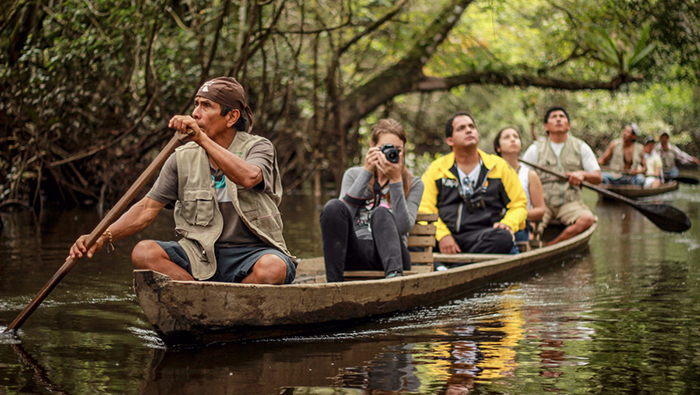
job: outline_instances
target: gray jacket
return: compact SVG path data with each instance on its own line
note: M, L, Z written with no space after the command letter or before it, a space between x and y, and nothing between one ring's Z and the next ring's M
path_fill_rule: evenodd
M391 197L391 211L396 221L398 230L402 237L402 242L406 245L408 233L414 225L424 188L423 183L419 177L411 176L411 188L408 196L404 196L403 182L389 184L384 193ZM346 194L359 199L371 199L373 195L369 183L372 178L372 174L360 166L347 169L343 177L340 195L341 200ZM355 231L358 238L363 239L371 239L372 235L368 225L371 207L365 206L358 207L344 202L348 208L355 222ZM388 204L385 196L379 204Z

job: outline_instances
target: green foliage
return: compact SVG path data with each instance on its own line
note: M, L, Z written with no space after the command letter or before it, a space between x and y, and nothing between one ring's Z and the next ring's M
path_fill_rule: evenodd
M590 33L588 38L590 42L599 52L602 61L609 65L617 68L621 74L628 74L644 59L655 49L655 43L647 44L650 38L649 33L650 25L646 24L642 30L641 36L638 40L633 50L629 50L624 42L614 40L607 31L601 29L595 32Z
M286 185L298 186L312 171L320 170L324 181L337 181L344 167L362 159L363 129L384 116L398 117L409 131L416 150L414 162L419 169L424 158L444 150L443 123L452 111L466 109L474 112L485 137L506 124L518 124L526 134L535 129L545 105L562 101L604 120L584 125L593 137L617 129L622 117L638 115L621 97L640 97L648 86L656 90L660 85L642 85L609 99L606 93L574 93L526 88L500 88L487 85L564 87L570 90L588 89L585 82L600 82L602 89L619 89L603 85L613 79L672 81L692 75L693 67L683 56L697 30L696 10L681 7L685 0L667 0L690 13L689 37L664 31L661 17L679 20L672 6L662 2L655 10L634 1L606 0L513 0L506 2L474 1L465 8L458 0L427 1L323 0L308 2L300 0L249 1L155 0L128 2L114 0L64 1L45 8L38 2L16 2L0 6L4 19L0 25L0 174L6 175L0 198L35 201L40 189L50 201L112 200L121 195L172 133L163 127L172 115L189 111L194 90L207 78L229 74L244 83L255 115L256 132L270 138L276 146ZM662 122L687 137L689 147L696 147L697 126L689 120L698 115L697 93L674 100L666 91L652 104L681 111L673 114L647 108L646 114L661 114ZM447 83L451 77L480 77L465 83ZM445 84L424 88L430 77ZM452 26L445 14L459 17ZM421 45L436 44L435 52ZM674 52L673 43L683 44Z
M497 132L507 126L514 126L520 133L524 149L532 143L534 135L541 136L545 133L542 124L542 118L547 108L554 105L565 106L571 118L572 134L585 140L600 155L612 139L618 138L625 124L629 122L637 122L642 132L640 139L647 136L658 137L662 129L671 132L671 142L697 156L700 152L700 127L696 117L700 110L700 105L693 101L700 92L700 87L680 83L670 84L637 85L625 92L612 95L605 92L586 91L565 93L532 88L520 89L497 87L478 87L456 90L443 94L435 94L429 99L414 95L406 97L395 117L407 126L408 139L415 144L418 158L414 172L424 171L425 163L449 151L449 147L444 142L444 122L456 111L468 111L474 116L480 136L480 149L493 153L492 142ZM416 113L424 114L427 118L414 122ZM425 123L431 127L424 128Z

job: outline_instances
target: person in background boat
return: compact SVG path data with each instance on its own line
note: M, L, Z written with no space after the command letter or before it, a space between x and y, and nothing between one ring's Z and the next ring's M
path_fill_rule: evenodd
M562 172L569 177L568 183L560 181L558 177L536 170L542 183L545 205L545 213L536 230L540 234L545 227L555 220L566 226L563 232L547 244L553 244L570 238L583 232L593 225L596 219L592 212L583 202L580 190L580 185L584 180L593 184L601 183L602 177L599 165L590 146L581 140L569 134L570 127L569 116L563 107L555 106L548 109L544 117L544 127L547 132L547 136L536 141L528 148L523 156L524 160L556 172Z
M626 124L622 132L622 137L611 142L604 153L598 160L599 165L603 166L609 163L609 171L602 172L603 184L610 185L640 185L644 184L646 166L643 154L643 145L635 142L640 132L637 124L633 123Z
M137 269L150 269L167 275L174 280L201 280L269 284L289 283L295 278L296 263L287 249L282 233L282 222L278 208L283 192L274 148L268 139L250 134L253 124L253 115L247 103L244 89L234 78L220 77L204 83L195 96L192 115L176 115L169 122L169 127L182 132L191 131L190 142L180 147L167 160L150 192L112 224L89 251L85 247L86 235L81 236L70 249L70 256L91 257L105 245L138 232L147 227L167 204L173 204L176 230L182 237L179 242L146 240L140 241L132 251L132 261Z
M653 137L649 136L644 139L644 160L645 158L647 172L644 184L644 188L656 188L660 186L663 181L663 163L661 157L654 151L655 141Z
M676 165L676 161L682 164L691 164L700 165L700 160L685 152L669 142L669 132L664 130L659 137L659 141L654 148L661 158L663 163L664 179L671 179L679 176L679 170Z
M545 205L541 180L535 171L530 169L527 165L523 165L518 161L518 157L522 149L522 144L519 133L514 127L506 127L499 131L494 140L494 151L500 156L506 160L517 173L527 199L527 220L525 228L516 232L515 237L515 242L528 242L532 226L530 223L535 223L541 220L545 212Z
M527 199L517 175L511 166L502 158L478 150L479 134L472 116L466 112L458 112L446 122L446 142L451 147L452 152L433 161L422 177L425 187L419 211L423 213L439 213L439 218L436 224L436 236L439 251L446 254L465 253L492 253L509 254L514 246L514 233L524 228L527 215Z
M405 164L405 147L407 137L403 127L394 119L382 119L373 127L370 142L363 166L358 166L347 169L344 174L340 193L341 199L333 199L326 203L320 215L320 221L327 282L343 282L345 270L383 270L387 278L403 275L404 270L410 270L410 256L407 246L408 233L414 224L423 190L423 184L420 178L411 175Z

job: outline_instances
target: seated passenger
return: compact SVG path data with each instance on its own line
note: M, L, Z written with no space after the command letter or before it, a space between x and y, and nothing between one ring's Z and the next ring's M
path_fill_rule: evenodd
M584 180L593 184L599 184L602 179L599 165L590 146L581 140L569 134L570 126L568 114L564 108L556 106L548 109L544 118L544 126L547 132L546 138L541 138L536 141L528 148L523 156L524 160L555 172L562 172L569 177L568 182L563 182L557 177L536 169L542 183L545 205L545 214L538 226L539 233L554 219L567 226L549 245L571 238L587 230L595 221L595 217L582 200L580 190L580 185Z
M679 148L669 142L669 133L663 130L655 147L655 150L661 158L663 163L663 167L664 179L668 180L679 176L679 170L675 162L679 162L682 164L691 164L700 165L700 160L683 151Z
M366 155L364 165L347 169L343 177L340 198L330 200L321 211L320 220L327 282L343 282L345 270L383 270L386 278L404 275L402 271L410 269L410 257L407 247L408 232L414 225L423 190L423 184L420 178L411 175L405 165L404 150L407 138L403 127L394 119L382 119L373 128L370 147Z
M518 131L512 127L506 127L497 134L494 140L494 151L500 156L506 160L517 173L527 199L527 220L525 228L515 233L515 242L529 242L531 227L530 222L537 222L541 220L545 212L545 205L542 188L542 184L539 177L535 171L530 169L527 165L523 165L518 161L518 157L522 149L522 143ZM512 251L516 253L520 251Z
M446 142L452 149L452 153L436 159L425 172L422 177L425 188L419 211L423 213L439 213L436 235L439 251L446 254L465 253L488 253L507 254L512 250L514 243L514 233L523 228L527 214L527 199L516 173L506 161L495 155L488 154L478 149L479 134L472 116L465 112L459 112L450 118L446 125Z
M624 126L621 139L617 139L611 142L602 156L598 160L599 165L603 166L609 163L609 171L602 172L603 184L618 185L642 185L644 182L645 164L642 145L636 142L637 137L639 134L639 127L634 123L630 123Z
M655 141L653 137L647 137L644 141L644 154L647 170L644 186L644 188L656 188L660 186L663 181L663 165L661 157L657 153L653 151L655 145Z

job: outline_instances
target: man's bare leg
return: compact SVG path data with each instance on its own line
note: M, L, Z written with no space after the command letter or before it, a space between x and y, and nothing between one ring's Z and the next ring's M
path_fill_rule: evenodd
M275 254L265 254L255 263L250 274L241 281L241 283L256 284L284 284L286 278L287 268L285 261Z
M595 221L594 215L587 213L580 216L575 222L575 223L565 228L563 232L560 234L553 240L547 243L547 245L551 245L568 239L573 237L583 232L592 226Z
M169 256L162 247L153 241L149 240L143 240L136 245L132 252L132 262L137 269L149 269L167 275L173 280L190 281L195 280L187 271L170 260Z

